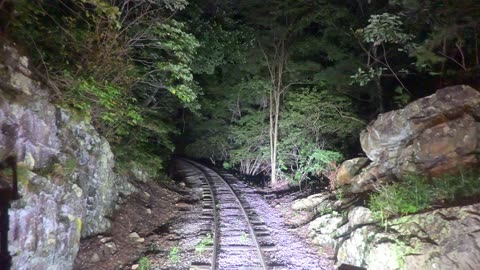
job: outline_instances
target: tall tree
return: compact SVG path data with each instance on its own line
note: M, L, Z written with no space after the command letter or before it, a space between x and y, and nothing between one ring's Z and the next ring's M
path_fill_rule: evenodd
M278 160L279 128L282 100L283 95L294 85L313 84L312 72L318 71L319 65L308 73L299 63L295 63L296 58L292 54L292 49L304 36L309 34L310 28L317 28L331 13L333 6L326 1L314 2L309 2L290 0L284 1L268 0L266 1L242 1L240 5L248 23L256 30L258 49L262 54L270 83L269 96L269 131L271 170L271 184L275 185L277 181ZM308 63L301 63L310 68L313 60Z

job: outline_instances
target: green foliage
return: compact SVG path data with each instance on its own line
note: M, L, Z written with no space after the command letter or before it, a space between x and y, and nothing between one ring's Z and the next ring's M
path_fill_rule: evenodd
M130 128L137 126L143 119L140 113L140 108L135 104L136 100L129 95L116 85L106 82L102 84L97 82L93 78L85 79L77 78L74 85L67 95L67 102L71 104L73 108L79 109L81 112L90 116L95 120L101 120L96 122L98 127L107 137L112 136L120 136L128 134ZM71 77L70 74L65 77Z
M104 16L109 19L113 21L117 21L119 17L120 13L119 7L113 6L107 2L102 0L81 0L81 2L90 4L94 6L95 6L94 13L100 16ZM94 15L87 11L87 17L94 16Z
M435 192L435 197L439 200L449 202L454 202L459 199L467 197L471 197L476 196L480 194L480 172L477 170L460 170L459 174L451 174L436 178L433 179L433 183Z
M201 255L205 251L208 246L212 246L213 244L213 239L211 234L207 234L195 247L195 251L196 253Z
M193 31L194 31L201 44L198 50L198 54L193 63L193 71L198 74L215 74L215 68L228 64L242 64L246 61L245 56L246 52L252 48L254 38L250 28L237 24L232 20L227 18L220 24L213 21L202 22L200 21Z
M414 35L407 34L400 16L388 13L371 15L369 19L366 27L359 29L354 33L358 40L360 47L366 55L366 68L359 68L355 75L350 76L351 80L351 84L357 83L362 87L367 86L370 82L374 80L376 89L374 96L377 101L377 106L380 112L384 112L384 90L381 83L382 77L392 76L398 85L405 91L410 92L402 81L401 77L410 74L408 67L397 65L391 65L392 59L413 50L415 46L413 42Z
M377 217L383 220L390 216L402 215L414 213L427 208L431 205L433 197L431 186L427 184L425 178L418 176L408 176L400 182L389 185L382 188L380 193L371 195L370 200L370 207Z
M444 63L446 59L436 54L430 49L427 46L427 44L424 44L420 45L416 45L415 50L411 51L410 55L416 58L415 66L421 71L427 70L428 71L432 70L433 66L437 64L439 64ZM429 74L434 75L439 75L437 74L432 72Z
M329 206L330 207L325 207L321 208L319 212L317 213L321 216L325 215L330 214L336 215L337 213L333 208Z
M229 154L230 162L237 165L249 167L250 166L261 166L268 158L268 124L266 121L266 114L260 110L256 112L253 112L244 116L238 120L237 124L232 127L230 138L232 149ZM259 168L250 174L246 169L241 170L246 174L255 175L261 172L261 168Z
M385 186L381 188L380 192L371 195L369 205L375 216L380 219L384 220L392 216L398 216L415 213L432 207L433 203L452 203L462 198L476 196L480 194L480 178L478 170L470 170L466 171L460 171L460 173L446 175L429 179L425 176L411 175L406 177L400 182Z
M232 169L233 165L232 167L232 163L231 165L230 163L225 161L225 162L222 163L222 167L227 170L228 170Z
M479 62L479 56L477 52L479 17L479 2L474 0L443 1L430 1L405 0L391 2L401 8L401 12L408 15L411 22L410 28L421 34L421 39L417 46L412 50L411 55L416 58L416 66L420 69L426 69L436 75L440 74L444 75L447 68L451 70L455 76L459 70L467 71L473 67L478 66Z
M403 24L399 16L387 13L376 15L371 15L370 19L368 20L369 24L363 29L358 30L363 36L364 41L368 43L372 43L376 46L386 43L400 44L404 44L412 40L412 35L406 34L402 28Z
M138 262L139 266L138 270L150 270L151 266L151 264L150 260L146 257L142 257Z
M356 117L353 110L351 100L345 96L335 95L316 88L303 88L290 91L285 100L285 109L280 122L280 140L279 152L281 169L292 172L292 181L299 182L311 178L329 174L329 172L335 169L334 165L342 159L341 151L346 141L354 139L350 134L356 134L363 125Z
M63 76L65 70L75 77L81 75L87 78L91 77L99 81L116 81L120 84L128 84L132 79L132 65L124 59L128 59L127 51L122 47L122 40L117 38L117 34L120 30L119 8L101 0L83 1L72 1L49 3L45 1L29 1L21 0L14 3L18 15L11 24L13 37L26 45L34 61L40 65L49 79L56 81L64 90L68 90L72 83L71 79L66 80Z
M209 120L211 121L206 121L197 125L196 130L199 134L198 133L199 138L187 146L185 150L188 155L193 157L200 158L206 158L214 160L222 160L226 159L229 145L228 138L228 131L225 127L226 123L220 120Z
M174 150L172 138L177 132L174 116L180 106L185 106L194 109L199 107L196 101L199 90L192 73L192 62L200 45L194 36L188 33L185 23L169 18L170 12L184 9L188 3L184 0L139 0L132 6L123 1L85 0L43 1L32 1L21 0L12 1L16 16L9 26L14 39L25 45L33 60L33 66L40 67L37 73L52 85L58 86L57 97L62 106L74 108L91 120L95 127L113 144L117 159L127 166L133 158L146 169L158 173L164 161Z
M399 87L398 87L394 89L395 94L393 98L394 103L400 108L402 108L407 105L410 101L411 97L403 88Z
M178 246L173 246L169 253L169 259L173 264L177 264L178 263L180 258L179 259L179 254L180 250Z
M351 81L350 84L352 85L357 82L360 86L366 86L368 83L377 78L381 78L385 68L376 68L370 67L366 70L362 69L363 68L358 68L358 70L356 74L350 76Z
M306 147L300 150L299 156L300 156L294 169L294 174L293 181L298 182L309 179L310 176L319 177L323 175L327 175L329 171L334 170L333 164L343 159L342 155L338 152L312 148Z
M157 0L159 3L160 4L165 6L168 10L175 11L179 11L185 9L188 4L188 1L186 0Z
M30 54L36 75L59 87L56 96L63 107L69 106L86 116L112 144L120 163L129 166L141 166L151 174L158 174L165 161L175 149L174 137L182 135L177 141L189 156L223 162L228 168L236 168L247 174L268 174L270 161L269 110L280 103L278 143L279 166L282 174L296 182L330 173L339 157L353 149L359 129L364 125L358 115L373 117L376 112L405 105L412 96L424 96L424 92L411 93L407 88L419 79L442 79L442 83L475 78L480 60L478 46L480 20L479 3L475 0L438 1L399 0L368 4L364 1L275 1L197 1L189 5L187 0L144 0L134 1L78 0L47 1L7 0L0 10L0 26ZM269 104L271 86L278 86L276 101ZM363 87L348 85L351 81ZM403 83L404 76L413 77Z
M355 113L355 108L351 99L342 95L332 93L320 86L319 87L301 88L292 91L286 96L285 107L285 112L282 117L281 129L285 130L284 135L286 138L290 138L291 143L304 139L312 142L316 144L321 144L328 139L330 146L335 146L339 145L361 129L365 123L358 119Z
M185 24L174 20L170 20L166 23L158 23L152 29L152 34L159 40L157 45L160 51L165 51L168 55L172 55L168 61L158 61L155 54L159 51L152 47L152 52L144 52L149 54L149 58L153 61L157 60L155 67L158 71L149 75L149 78L157 80L154 76L160 74L163 78L163 82L170 92L180 98L183 102L188 103L193 102L197 96L194 84L192 71L190 66L196 53L199 43L193 35L184 32Z
M188 155L223 161L228 168L237 168L241 173L253 175L270 173L269 105L268 100L272 82L265 56L278 60L280 40L285 39L287 66L283 75L283 86L288 86L290 94L280 97L285 106L281 106L279 134L279 154L281 170L291 178L304 178L316 176L330 168L328 164L339 158L340 152L348 148L349 143L355 141L354 135L362 124L357 118L350 100L341 95L328 94L328 91L297 89L298 85L313 85L319 81L345 81L346 74L339 80L326 76L317 76L325 66L333 65L338 61L353 62L348 48L353 40L345 23L350 12L345 6L337 5L332 1L302 3L294 1L242 1L236 8L223 10L220 4L215 7L219 9L212 14L207 5L205 15L209 20L198 20L198 10L194 11L195 33L201 43L194 69L205 93L201 98L203 117L195 117L189 136L198 138L188 144L185 150ZM345 25L344 32L338 30Z
M249 235L248 233L243 232L241 236L240 237L240 241L243 245L244 244L248 243Z

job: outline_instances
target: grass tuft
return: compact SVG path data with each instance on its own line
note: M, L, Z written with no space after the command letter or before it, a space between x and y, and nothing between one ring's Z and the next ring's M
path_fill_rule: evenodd
M139 260L138 264L139 262L139 270L150 270L151 267L151 263L147 257L143 257Z
M383 221L389 217L406 215L416 213L426 209L433 208L433 205L446 205L457 202L462 199L472 197L480 194L480 170L470 170L466 171L460 170L458 173L445 175L444 176L431 178L419 175L409 175L399 182L384 186L378 192L371 195L369 205L376 218Z
M213 244L213 239L211 234L207 234L195 247L195 251L196 253L201 255L207 248L208 246L212 246Z

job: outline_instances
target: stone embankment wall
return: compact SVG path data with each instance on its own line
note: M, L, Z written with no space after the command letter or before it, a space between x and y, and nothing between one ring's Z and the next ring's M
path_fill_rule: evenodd
M29 67L29 59L20 55L12 46L2 45L0 52L0 161L11 155L16 155L19 162L19 188L21 199L13 203L10 213L9 249L13 257L13 269L38 270L62 270L71 269L73 261L78 251L80 238L94 235L107 231L110 227L110 219L121 194L128 195L136 189L125 178L116 174L114 157L107 141L99 135L91 124L82 117L66 109L53 104L50 100L51 94L49 89L34 79Z
M361 144L367 156L345 161L340 168L334 185L341 188L342 192L337 192L337 199L329 192L317 194L295 202L291 207L298 212L305 211L316 218L309 223L308 232L312 241L321 247L334 250L336 265L347 264L364 267L370 270L390 270L399 269L418 270L441 269L476 270L480 265L480 204L443 208L389 220L386 226L372 217L372 212L361 203L372 191L381 185L399 179L411 173L436 176L463 168L479 166L480 140L480 92L468 86L456 86L438 90L435 94L412 102L403 109L389 112L381 115L361 133Z
M400 269L417 270L436 270L441 269L476 270L480 264L480 204L446 208L390 220L387 228L372 218L372 213L368 208L360 206L352 206L343 212L334 210L341 202L332 200L328 194L318 194L296 201L291 208L297 211L311 211L319 215L309 223L308 232L311 241L323 249L333 249L337 265L346 264L364 267L370 270L396 270Z

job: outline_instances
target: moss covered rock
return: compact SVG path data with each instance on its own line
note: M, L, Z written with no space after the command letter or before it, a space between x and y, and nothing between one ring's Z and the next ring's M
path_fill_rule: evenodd
M110 228L110 218L120 193L128 194L134 191L134 187L123 177L116 175L114 157L107 141L99 135L93 126L84 119L74 118L72 113L51 103L49 89L44 89L41 84L30 78L27 59L19 55L13 47L2 45L0 57L0 103L0 161L11 155L16 155L19 162L19 190L21 199L13 203L10 212L9 248L13 256L13 269L38 270L63 270L72 268L73 261L78 251L80 238L104 232Z

